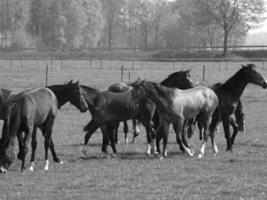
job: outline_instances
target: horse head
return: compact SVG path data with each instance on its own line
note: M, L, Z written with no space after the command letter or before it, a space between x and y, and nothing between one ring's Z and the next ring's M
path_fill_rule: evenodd
M66 86L68 89L68 93L70 97L70 102L82 112L86 112L88 108L87 104L81 91L80 84L79 86L79 81L78 81L75 83L72 82L72 79L70 82L66 84Z
M263 87L264 89L267 88L267 84L266 80L262 74L258 71L257 72L257 68L256 65L252 64L248 64L246 65L242 65L242 69L239 71L242 71L243 75L246 80L247 81L252 83Z
M187 89L195 87L191 79L191 74L190 76L191 69L187 69L189 70L175 72L171 74L165 79L161 82L162 85L168 87L175 87L181 89Z

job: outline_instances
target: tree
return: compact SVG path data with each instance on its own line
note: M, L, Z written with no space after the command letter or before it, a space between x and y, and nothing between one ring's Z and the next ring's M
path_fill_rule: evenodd
M202 23L208 22L212 19L216 24L222 28L224 36L223 37L223 47L224 45L223 53L224 57L227 53L227 49L229 36L235 28L242 25L246 31L252 28L256 25L263 19L262 15L264 11L264 0L204 0L198 1L200 0L193 0L194 6L196 8L195 17L202 21Z
M108 44L108 48L111 49L112 47L113 31L114 27L114 23L117 18L118 20L118 17L121 11L121 9L123 5L123 0L102 0L103 10L105 15L106 27L107 33L104 35L107 35Z

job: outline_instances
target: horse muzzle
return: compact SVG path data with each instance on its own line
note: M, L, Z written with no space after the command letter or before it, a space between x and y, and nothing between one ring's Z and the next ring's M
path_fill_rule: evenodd
M267 87L267 82L265 81L262 85L262 86L265 90Z

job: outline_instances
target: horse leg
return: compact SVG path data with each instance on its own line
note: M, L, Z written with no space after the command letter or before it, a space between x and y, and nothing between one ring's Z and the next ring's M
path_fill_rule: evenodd
M152 132L152 127L151 123L152 121L152 117L148 111L147 113L143 113L140 118L143 125L145 126L147 139L147 143L148 143L146 152L150 157L151 153L151 151L152 149L154 153L155 151L155 138L153 130Z
M161 150L160 149L160 142L163 137L163 127L161 126L157 128L156 131L156 153L159 154L160 154Z
M24 144L23 147L23 155L21 169L21 173L25 168L26 170L25 164L26 158L30 145L30 141L32 137L33 131L34 128L32 124L28 124L28 125L25 130Z
M189 148L188 141L187 137L188 138L187 136L186 136L188 132L189 128L190 127L192 126L192 122L189 120L184 120L182 131L182 140L185 145L185 146Z
M93 120L91 120L89 124L86 126L88 127L87 132L84 137L84 144L82 152L85 157L86 155L87 149L87 145L89 140L92 135L97 129L100 126Z
M167 150L168 136L169 132L170 122L169 122L166 120L162 120L162 128L163 144L163 150L161 159L163 159L163 157L167 157Z
M129 142L128 136L128 132L129 130L127 121L123 121L124 127L124 134L125 138L124 136L125 142L127 145Z
M34 162L35 158L35 154L37 146L37 141L36 137L37 131L37 127L35 127L33 128L32 137L31 145L32 149L31 158L30 162L31 160L31 165L29 169L29 170L33 172L34 171L34 167L35 163Z
M19 153L18 151L17 158L20 160L24 159L23 158L23 151L24 141L23 132L21 131L20 130L17 134L18 143L19 149Z
M132 143L134 143L135 139L140 133L140 128L141 124L139 120L135 119L132 119L133 133L133 138L131 142Z
M100 127L103 133L103 138L102 151L105 153L107 153L106 146L107 148L108 143L110 143L113 153L115 154L117 153L116 146L114 140L114 124L112 123L106 123L102 125L100 126L102 127Z
M173 125L174 130L176 134L176 140L181 150L185 152L191 157L194 155L190 148L189 148L183 143L182 138L182 131L183 121L184 120L181 119L177 120L177 122L174 122Z
M204 156L205 150L205 146L207 142L209 136L210 130L211 127L212 129L212 133L211 138L213 146L214 147L214 151L217 151L215 148L217 149L216 145L214 141L214 132L217 126L216 126L217 124L215 120L213 122L212 127L210 126L212 122L212 114L208 113L202 113L198 119L198 122L202 125L204 129L203 136L204 136L202 144L200 150L200 154L199 152L198 158L202 158Z
M51 144L52 129L54 122L55 117L50 115L47 120L45 124L45 134L44 132L45 140L44 144L45 150L45 162L46 162L44 170L47 171L49 170L49 166L48 153L49 148Z
M231 138L231 147L234 143L234 141L236 136L238 132L238 128L239 129L237 125L232 117L230 117L229 120L231 127L232 125L233 130L233 134Z
M229 117L227 116L223 116L222 119L224 131L227 144L227 146L226 150L228 151L232 151L231 144L230 130L229 121Z
M118 144L118 131L120 123L121 122L114 122L114 129L112 131L114 132L113 136L114 134L114 138L113 139L116 144Z

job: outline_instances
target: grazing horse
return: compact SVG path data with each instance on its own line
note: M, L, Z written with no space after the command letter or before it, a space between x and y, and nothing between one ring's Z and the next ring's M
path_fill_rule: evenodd
M18 136L20 150L18 157L22 160L21 171L25 170L25 161L27 152L28 152L30 140L32 136L32 150L33 150L32 157L34 160L34 157L36 146L33 145L36 141L36 129L37 127L41 129L45 138L45 157L46 161L45 170L48 170L49 166L48 155L48 148L52 146L51 141L52 129L59 104L57 103L64 100L64 96L69 96L69 101L78 108L81 112L85 112L87 109L87 105L80 91L80 88L78 82L73 84L71 83L67 84L70 89L64 91L68 93L61 92L62 96L58 99L54 93L48 88L39 88L24 92L18 97L8 102L7 116L4 122L1 143L1 162L2 166L0 170L2 172L7 172L7 170L15 158L14 153L14 147L15 137ZM25 132L25 136L22 136L23 132Z
M108 87L108 91L111 92L119 93L128 91L128 90L132 89L132 87L124 83L114 83ZM133 133L133 138L131 142L134 143L135 139L140 133L140 125L141 125L139 121L135 119L132 119ZM128 132L128 126L127 121L123 121L124 127L125 141L128 145L129 141L129 140L127 136ZM115 143L118 143L118 134L119 122L115 124L114 125L114 135Z
M87 145L88 141L97 128L100 127L103 133L102 152L106 153L107 151L106 146L110 143L113 153L117 153L113 134L114 126L114 122L124 121L135 118L140 119L141 123L145 126L147 135L148 146L147 150L147 154L151 154L151 148L152 136L153 132L151 123L152 119L155 109L155 105L151 101L147 99L142 97L133 99L132 94L132 90L120 93L107 92L94 89L87 86L81 86L82 90L90 112L92 117L90 122L84 127L84 131L88 131L87 132L84 139L84 146L83 153L86 154Z
M216 128L219 122L222 121L226 140L227 146L226 150L232 150L232 146L236 137L237 131L235 131L231 137L230 132L230 127L229 127L231 120L230 116L235 112L239 103L240 98L247 84L250 83L263 87L264 89L267 88L267 84L266 80L261 73L256 70L257 67L253 64L250 64L243 66L231 77L228 80L221 84L216 85L212 88L218 97L219 99L219 105L216 111L213 116L212 121L210 128L210 134L212 138Z
M212 119L212 116L215 111L218 104L218 99L215 93L210 89L206 87L197 87L185 90L181 90L174 88L168 88L159 84L151 82L140 81L136 81L133 85L134 89L134 93L139 97L140 93L152 100L156 104L156 108L159 113L160 121L160 126L162 126L163 136L163 156L167 157L167 149L168 135L170 123L172 123L176 134L176 140L179 145L188 155L193 156L192 151L183 143L182 138L182 128L184 120L188 120L193 119L196 117L198 122L204 127L204 140L201 147L199 156L200 158L204 155L205 147L208 137L209 126ZM217 151L217 147L212 137L212 143L215 154ZM156 142L159 147L159 140L157 134Z

